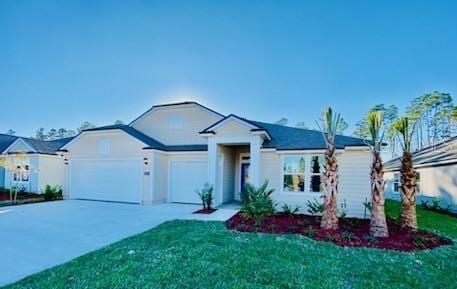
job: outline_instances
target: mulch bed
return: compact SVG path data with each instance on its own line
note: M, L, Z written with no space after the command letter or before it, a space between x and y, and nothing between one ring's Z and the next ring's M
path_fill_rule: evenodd
M42 195L34 193L18 193L17 196L17 200L35 199L42 198ZM9 193L7 194L0 194L0 201L8 201L10 200L10 196ZM14 198L14 195L13 196Z
M451 240L431 232L420 230L417 232L406 231L394 220L388 218L389 238L374 238L369 235L369 219L364 219L348 218L340 219L340 229L336 230L325 230L320 228L320 217L301 214L289 215L281 214L277 214L266 217L263 221L261 225L256 227L253 220L245 217L241 213L237 213L225 223L229 229L245 232L258 232L280 234L299 234L315 240L331 242L339 246L356 247L366 247L386 249L400 251L418 251L437 247L452 244Z
M218 210L213 208L211 209L201 209L194 212L192 213L195 214L210 214Z

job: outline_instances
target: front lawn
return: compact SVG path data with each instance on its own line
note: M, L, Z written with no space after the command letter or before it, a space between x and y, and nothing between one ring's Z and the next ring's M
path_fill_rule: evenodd
M346 248L293 235L282 235L242 233L227 230L222 222L172 221L142 234L132 237L76 259L70 262L27 278L5 288L45 288L49 289L74 288L219 288L393 288L456 288L457 280L457 246L453 245L414 253L402 253L377 249L359 248ZM457 240L457 218L418 209L420 227L432 230ZM398 204L389 202L388 210L392 214L398 214Z

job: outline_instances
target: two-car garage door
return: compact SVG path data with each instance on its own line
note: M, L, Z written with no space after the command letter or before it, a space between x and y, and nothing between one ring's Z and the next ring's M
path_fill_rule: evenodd
M142 166L141 160L74 160L71 165L70 190L70 198L110 201L139 203L141 202Z
M137 203L141 203L142 190L143 164L141 160L98 160L74 160L71 165L70 190L70 197L76 199L82 199ZM207 179L207 160L176 160L170 160L169 167L168 190L169 196L168 201L182 203L200 203L199 197L194 190L202 188ZM168 180L155 179L152 181L163 182ZM162 169L166 170L167 166Z

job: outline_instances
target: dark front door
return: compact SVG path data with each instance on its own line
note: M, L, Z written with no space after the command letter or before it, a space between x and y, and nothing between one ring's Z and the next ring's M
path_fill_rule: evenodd
M243 192L246 184L249 183L249 172L250 164L248 163L244 163L242 164L241 165L241 191Z

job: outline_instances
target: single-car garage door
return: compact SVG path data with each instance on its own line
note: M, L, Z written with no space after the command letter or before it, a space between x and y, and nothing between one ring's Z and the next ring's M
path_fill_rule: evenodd
M141 161L137 161L127 160L123 161L117 160L76 160L71 163L70 198L100 200L109 201L141 203L141 184L142 170Z
M169 188L170 198L172 202L187 203L200 203L199 197L194 190L202 188L205 182L207 182L207 161L188 161L176 160L174 161L170 161L170 165Z

